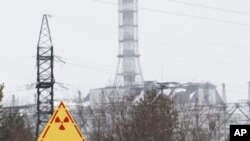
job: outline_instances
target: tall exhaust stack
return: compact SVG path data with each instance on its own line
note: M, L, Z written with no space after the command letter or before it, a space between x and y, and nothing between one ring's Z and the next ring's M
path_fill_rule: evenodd
M140 55L139 56L138 41L138 0L118 0L119 12L119 44L118 63L116 73L116 75L114 85L117 87L121 87L142 86L144 83L142 72L139 59Z
M248 102L250 102L250 82L248 82Z
M225 83L223 83L222 86L222 93L223 99L226 105L227 102L227 98L226 93Z

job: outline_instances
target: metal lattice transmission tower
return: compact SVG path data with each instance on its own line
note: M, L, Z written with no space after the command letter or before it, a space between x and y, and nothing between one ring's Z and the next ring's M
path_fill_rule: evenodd
M37 118L36 133L36 137L38 137L41 131L49 120L49 119L53 113L54 109L53 104L53 100L54 94L53 90L55 81L54 78L53 69L54 61L53 46L49 27L47 15L43 15L42 23L37 47L37 82L36 86L37 90Z
M134 86L143 85L144 82L141 68L139 58L140 57L138 49L138 0L118 0L119 12L119 46L118 63L116 73L115 81L114 85L117 86Z

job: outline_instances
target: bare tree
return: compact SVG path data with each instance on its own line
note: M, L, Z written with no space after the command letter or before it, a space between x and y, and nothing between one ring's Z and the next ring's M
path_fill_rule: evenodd
M223 122L223 113L221 112L223 108L223 105L199 105L192 103L187 103L189 102L185 103L184 103L176 105L178 108L179 117L178 120L178 127L176 131L177 135L177 140L182 141L201 141L199 140L206 141L217 140L221 137L217 131L220 130L222 122Z
M3 141L34 141L34 138L31 125L29 121L29 118L24 114L21 115L18 109L7 108L3 109L4 108L0 107L1 114L0 115L0 140ZM1 102L3 95L3 91L4 85L0 86L0 102Z
M3 97L3 94L4 84L0 85L0 103Z
M4 85L2 85L4 84L0 85L0 103L1 103L3 97L3 93ZM0 122L2 119L2 105L0 104Z
M139 102L133 102L134 98L129 97L125 97L121 100L117 101L110 98L109 103L102 103L94 108L89 107L82 111L86 112L88 116L83 118L82 124L83 128L87 129L88 136L90 141L152 141L173 140L173 133L175 129L177 122L177 113L172 102L169 97L163 94L158 94L157 91L149 91L145 92L145 96Z
M4 114L3 119L0 124L0 140L7 141L34 141L34 135L33 137L32 127L28 124L25 121L27 117L24 115L19 115L19 113L7 111L4 111Z

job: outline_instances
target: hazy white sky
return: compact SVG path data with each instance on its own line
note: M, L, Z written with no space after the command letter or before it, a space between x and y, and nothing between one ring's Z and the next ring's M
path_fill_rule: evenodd
M27 90L26 86L36 82L35 56L42 15L44 12L53 16L49 20L56 55L65 58L66 64L60 63L56 63L55 77L57 82L63 83L69 90L67 91L57 85L55 93L57 97L74 97L77 90L80 89L85 94L92 88L103 87L112 83L114 78L117 60L116 56L118 51L118 13L118 9L116 5L101 2L97 0L4 0L0 0L0 7L0 82L4 82L6 87L5 92L5 103L10 102L11 95L15 94L20 104L33 103L35 90ZM174 0L139 0L139 45L141 57L141 63L145 80L191 82L204 82L208 81L217 85L220 91L222 82L226 83L228 98L230 102L247 99L247 84L250 79L250 0L177 0L183 2L188 2L194 4L238 11L243 13L218 10L178 3ZM102 0L108 2L117 3L117 0Z

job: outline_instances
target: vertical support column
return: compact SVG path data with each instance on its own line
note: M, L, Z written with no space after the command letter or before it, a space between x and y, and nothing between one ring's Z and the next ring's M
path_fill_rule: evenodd
M250 82L248 82L248 102L247 100L248 108L248 116L250 119ZM250 124L250 121L248 121L248 124Z
M226 90L225 83L223 83L222 86L222 96L224 101L223 108L223 118L222 123L223 121L223 127L222 125L223 129L222 131L225 132L223 134L225 135L223 136L226 140L227 134L227 129L228 131L227 127L226 123L228 123L224 121L226 121L227 113L226 115L227 107L227 101Z
M248 102L250 102L250 82L248 82Z
M51 37L50 32L47 15L43 15L42 23L40 31L39 39L37 47L37 82L36 86L37 90L37 116L36 135L37 139L40 133L43 129L45 125L49 120L52 114L54 109L53 104L54 90L53 92L54 84L54 76L53 72L54 64L54 59L53 46Z

